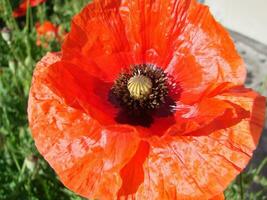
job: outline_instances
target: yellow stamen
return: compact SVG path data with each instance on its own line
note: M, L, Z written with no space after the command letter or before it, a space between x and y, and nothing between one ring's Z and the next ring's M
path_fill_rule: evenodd
M151 92L152 87L152 83L150 79L150 78L147 77L142 75L137 75L133 77L128 81L128 85L127 86L130 93L131 97L137 100L139 100L148 96Z

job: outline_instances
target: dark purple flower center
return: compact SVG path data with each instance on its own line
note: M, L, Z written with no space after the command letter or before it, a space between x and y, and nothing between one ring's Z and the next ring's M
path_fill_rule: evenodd
M154 110L159 108L163 104L164 104L169 93L168 85L168 81L167 74L160 68L150 64L150 65L145 64L143 65L136 65L132 67L128 73L121 73L115 82L113 86L111 91L122 108L128 111L136 114L141 113L148 113Z

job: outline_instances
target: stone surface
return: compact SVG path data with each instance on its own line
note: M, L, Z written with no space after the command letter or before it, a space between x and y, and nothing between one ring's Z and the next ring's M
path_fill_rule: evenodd
M248 69L247 79L246 83L247 87L252 88L256 90L265 96L267 96L267 46L264 45L254 40L235 32L232 31L230 32L235 42L236 47L245 61Z
M264 45L256 41L238 33L231 31L230 32L235 42L236 47L245 61L248 69L248 74L246 82L246 86L255 90L259 92L265 96L267 96L267 46ZM265 127L260 142L248 167L257 167L263 160L263 159L267 158L267 121L266 119ZM263 176L267 177L267 166L265 166L262 172ZM258 187L252 186L252 190L254 190Z

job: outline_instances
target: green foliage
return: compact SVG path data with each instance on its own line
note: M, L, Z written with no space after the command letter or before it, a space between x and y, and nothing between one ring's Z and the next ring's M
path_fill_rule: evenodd
M66 30L68 30L72 16L80 10L88 1L81 0L79 1L64 1L60 0L50 1L28 11L27 16L15 20L11 14L13 7L18 5L18 1L12 1L12 5L9 4L10 0L0 0L0 14L1 18L0 22L1 28L8 27L11 31L12 36L10 42L5 41L0 35L0 133L0 200L10 200L14 199L19 200L55 200L53 199L62 200L81 200L82 198L74 194L64 187L60 182L53 171L46 162L39 154L36 149L28 128L27 115L27 104L29 89L31 81L32 72L37 61L49 51L58 51L60 46L57 41L52 41L45 49L36 45L36 32L33 24L38 21L42 23L45 19L54 22L52 23L63 25Z
M32 72L37 61L49 51L55 51L59 50L60 46L56 41L52 41L47 47L43 48L36 45L36 32L34 26L35 22L41 22L48 20L63 27L67 32L70 28L70 22L73 15L79 11L89 0L53 0L34 8L28 10L27 16L19 19L13 19L11 11L17 6L19 1L12 1L12 6L9 0L0 0L0 28L7 27L11 30L12 35L10 43L6 41L0 36L0 138L0 200L10 200L14 199L19 200L81 200L82 198L72 193L61 184L54 172L39 154L36 149L28 128L27 117L27 102ZM229 188L225 192L226 198L230 200L249 199L267 199L267 177L261 176L261 172L267 161L266 159L257 167L249 169L237 178ZM258 190L251 190L255 184Z
M267 158L265 158L260 164L259 166L255 167L251 166L244 172L238 176L236 180L231 184L225 192L225 195L226 199L233 200L266 200L267 198L267 178L261 174L264 167L265 169L267 165Z

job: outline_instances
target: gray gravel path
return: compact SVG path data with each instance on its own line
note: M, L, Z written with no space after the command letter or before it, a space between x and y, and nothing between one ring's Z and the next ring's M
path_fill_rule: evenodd
M246 83L247 87L252 88L258 91L265 96L267 96L267 46L247 37L235 32L231 31L230 32L235 42L237 49L246 62L248 71L248 75ZM267 157L267 119L264 131L263 133L258 147L254 154L253 158L251 161L250 165L257 166L263 159ZM267 167L265 167L263 171L263 175L267 177Z

